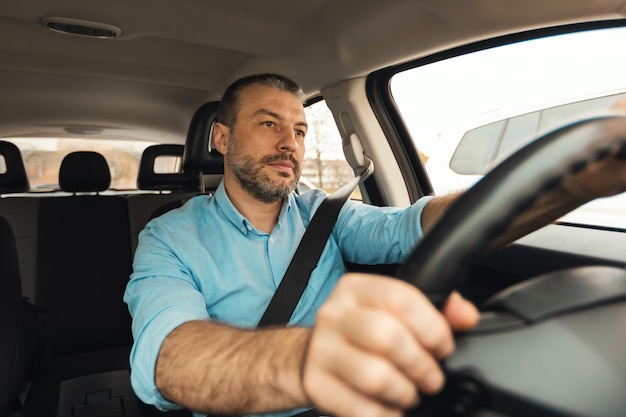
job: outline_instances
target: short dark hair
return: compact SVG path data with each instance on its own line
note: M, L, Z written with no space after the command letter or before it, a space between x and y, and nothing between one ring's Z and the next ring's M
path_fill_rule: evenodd
M230 128L234 126L239 108L239 100L241 92L250 85L257 84L267 86L282 91L290 93L303 102L305 99L305 95L302 89L297 83L286 77L278 74L270 73L264 73L244 77L237 80L228 87L221 99L216 120Z

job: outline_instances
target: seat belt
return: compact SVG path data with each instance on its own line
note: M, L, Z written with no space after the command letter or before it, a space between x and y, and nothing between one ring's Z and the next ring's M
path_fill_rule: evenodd
M372 174L374 170L373 162L369 158L365 158L367 165L360 168L360 172L354 179L326 198L316 211L303 236L284 276L257 327L264 327L272 325L286 325L290 319L300 298L306 287L311 273L316 266L337 219L340 211L346 201L358 185Z

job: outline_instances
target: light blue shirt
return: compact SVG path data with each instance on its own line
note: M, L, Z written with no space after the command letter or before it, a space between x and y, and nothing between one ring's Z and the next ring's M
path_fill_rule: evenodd
M193 320L214 320L245 328L256 327L282 278L313 214L327 195L321 190L313 190L298 196L294 192L285 200L276 225L270 234L258 230L236 210L228 198L222 182L213 196L196 196L181 207L152 220L140 234L131 276L124 297L133 318L132 326L134 342L130 357L132 385L138 396L145 402L164 410L180 408L162 397L155 384L155 363L163 340L173 329L185 322ZM406 209L376 207L349 200L343 207L327 244L288 325L310 326L314 323L317 309L324 303L340 277L345 273L344 260L361 264L382 264L402 262L423 234L420 224L421 213L429 198L422 198Z

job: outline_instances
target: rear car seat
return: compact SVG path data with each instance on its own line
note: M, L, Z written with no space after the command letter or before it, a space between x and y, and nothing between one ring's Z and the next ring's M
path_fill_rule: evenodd
M129 314L121 299L131 271L130 232L126 199L122 196L104 196L97 193L108 189L111 179L107 162L102 155L94 152L75 152L66 156L61 165L59 176L59 185L63 191L72 192L72 196L44 198L40 201L38 235L37 304L49 312L54 328L53 355L58 356L126 345L131 343Z
M66 156L60 168L59 185L65 191L75 193L71 196L42 198L40 202L38 223L36 297L38 306L48 313L52 326L52 356L45 372L33 382L26 400L26 410L30 415L43 416L56 415L60 392L63 398L63 381L96 373L128 369L128 356L132 340L130 329L130 318L122 297L131 269L130 231L126 198L122 196L103 196L98 193L109 188L110 176L108 165L102 155L94 152L75 152Z
M0 271L0 416L5 416L10 411L18 411L22 408L18 400L18 394L26 378L26 369L28 365L28 359L25 354L24 331L24 322L21 301L21 283L15 238L10 224L6 219L0 217Z
M28 192L30 187L21 153L17 146L10 142L0 140L0 156L4 161L5 168L4 172L0 172L0 214L11 224L17 245L22 282L23 295L35 303L36 247L39 197L14 196L10 194L24 193Z
M28 192L30 187L25 168L19 148L11 142L5 141L0 141L0 154L4 162L4 171L0 170L0 195L10 193Z
M16 379L4 386L0 384L0 415L4 415L6 401L12 401L11 411L20 412L23 398L15 399L13 390L19 378L25 383L36 377L47 362L49 354L50 325L48 315L32 303L35 295L35 276L37 219L39 199L35 197L19 196L6 196L15 193L23 193L29 191L29 185L23 160L19 149L12 143L0 140L0 154L4 162L4 172L0 173L0 214L2 218L0 254L0 353L4 362L0 366L0 379L13 375Z
M128 198L122 195L100 195L110 184L110 172L104 156L94 152L75 152L64 158L59 175L59 184L63 191L72 192L73 196L42 198L39 214L37 294L38 304L49 312L53 326L52 357L44 373L33 382L26 398L25 411L28 416L73 417L147 417L164 415L155 408L142 403L135 395L130 384L129 355L132 342L129 313L122 297L131 271L131 235ZM186 409L167 413L170 417L192 415Z

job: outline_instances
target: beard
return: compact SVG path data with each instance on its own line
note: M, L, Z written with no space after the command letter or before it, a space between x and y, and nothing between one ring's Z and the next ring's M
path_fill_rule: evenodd
M291 153L281 153L273 155L267 155L259 159L257 159L252 156L243 154L237 145L237 139L232 138L228 145L228 166L234 174L241 185L255 198L266 203L273 203L286 197L295 190L299 181L301 172L299 163ZM281 161L290 161L293 165L293 179L287 183L271 179L263 170L266 165ZM290 176L287 172L278 172L278 175L286 178Z

